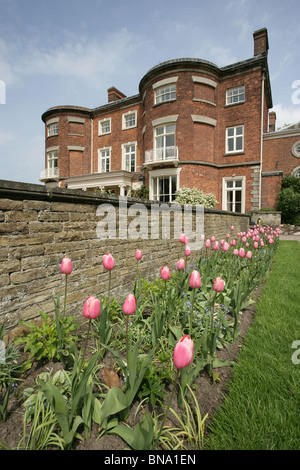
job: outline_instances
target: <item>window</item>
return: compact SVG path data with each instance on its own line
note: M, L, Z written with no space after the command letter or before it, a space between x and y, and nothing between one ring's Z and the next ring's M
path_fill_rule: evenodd
M292 147L292 153L295 157L300 158L300 141L297 141Z
M52 123L54 124L49 124L48 127L48 137L56 135L58 135L58 123Z
M122 115L122 129L124 130L132 128L137 126L137 112L135 111L133 112L129 112L127 113Z
M164 86L159 88L155 90L155 104L163 103L164 102L171 101L176 99L176 84L169 84L171 85Z
M153 199L157 201L164 202L171 202L175 200L175 193L177 189L177 176L163 176L159 177L152 177L152 185Z
M104 119L100 121L99 122L98 133L99 135L103 135L111 133L111 118L107 118L109 119Z
M234 127L231 127L226 129L226 153L229 153L240 152L244 150L244 126L238 126Z
M169 124L165 125L159 126L155 128L155 160L163 160L172 159L176 157L177 153L176 154L177 149L175 146L175 124Z
M236 178L223 178L223 198L222 209L231 212L236 212L241 213L245 211L245 177L238 177Z
M98 149L98 172L103 173L108 172L110 171L111 151L111 147L107 147L107 148Z
M122 146L123 162L123 168L125 171L134 172L136 171L136 142L132 143L123 144Z
M47 157L47 168L49 169L53 169L58 167L58 152L56 151L50 151L52 152L48 152Z
M242 102L246 101L245 100L245 87L243 86L235 88L231 89L230 89L226 91L226 105L230 105Z

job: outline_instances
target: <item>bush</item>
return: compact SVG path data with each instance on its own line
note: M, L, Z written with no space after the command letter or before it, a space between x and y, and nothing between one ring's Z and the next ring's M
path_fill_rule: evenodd
M290 176L285 176L282 181L282 188L277 198L277 209L281 212L282 218L282 222L289 224L300 225L300 179L296 177Z
M215 196L211 193L205 194L202 190L198 190L195 188L188 188L182 187L176 191L175 196L175 202L181 204L191 204L195 205L197 204L202 205L207 208L214 208L218 203Z

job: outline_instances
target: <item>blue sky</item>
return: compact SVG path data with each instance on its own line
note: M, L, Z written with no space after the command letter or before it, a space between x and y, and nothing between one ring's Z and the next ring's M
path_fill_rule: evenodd
M38 183L40 172L44 167L44 126L40 116L47 108L58 105L79 105L93 108L107 103L107 88L115 86L128 96L137 94L140 80L150 68L165 60L182 57L196 57L211 61L220 67L253 57L253 31L267 26L269 41L269 62L274 110L277 114L277 126L300 121L300 71L299 49L300 39L300 0L186 0L16 0L0 0L0 179Z

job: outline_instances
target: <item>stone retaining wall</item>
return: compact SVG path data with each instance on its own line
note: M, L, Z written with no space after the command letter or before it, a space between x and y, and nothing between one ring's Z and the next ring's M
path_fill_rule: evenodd
M109 204L115 207L118 214L119 197L105 196L95 192L70 190L8 181L0 181L0 325L5 323L7 329L13 328L22 320L30 320L38 318L41 310L48 313L53 312L53 299L59 291L62 297L64 293L64 277L60 271L61 260L66 255L72 260L73 270L68 279L67 309L70 314L81 313L84 300L91 295L101 296L107 293L108 283L108 274L102 266L102 255L108 251L115 257L115 267L112 273L111 295L120 298L133 290L136 269L135 250L139 247L144 254L139 268L142 276L152 278L159 276L160 266L167 265L173 270L180 255L180 242L176 239L99 239L97 235L97 225L99 221L96 208L103 204ZM217 239L225 238L231 225L235 226L234 234L248 229L249 217L215 210L204 210L204 229L206 238L214 235ZM149 201L140 201L150 211L154 204ZM139 201L128 198L128 209ZM128 217L128 224L133 220Z

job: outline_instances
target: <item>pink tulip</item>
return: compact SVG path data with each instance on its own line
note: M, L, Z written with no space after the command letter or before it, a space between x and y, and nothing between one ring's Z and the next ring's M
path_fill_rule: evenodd
M201 281L200 274L197 270L193 270L191 274L189 279L189 283L191 288L199 288L201 285Z
M229 244L226 242L225 241L222 247L222 250L225 252L227 252L229 248Z
M185 249L185 256L190 256L191 254L191 250L189 246L187 245Z
M238 255L240 258L244 258L245 256L245 252L244 248L240 248L238 254Z
M220 277L216 277L214 281L213 288L216 292L221 292L223 291L225 286L225 281Z
M252 252L251 251L247 251L246 256L247 259L251 259L252 256Z
M219 243L217 240L214 244L213 248L215 251L219 250Z
M132 315L135 311L136 307L136 299L134 295L133 294L129 294L126 299L123 305L123 312L128 315Z
M231 232L232 231L234 230L234 226L232 225L230 228Z
M205 235L203 233L201 236L201 240L204 241L205 239Z
M69 275L72 271L72 264L71 260L67 257L64 257L62 260L61 265L61 272L64 274Z
M177 265L178 270L183 270L185 267L185 260L182 258L178 260Z
M186 244L186 235L183 233L182 233L179 239L180 243L185 244Z
M211 238L211 242L214 242L215 241L215 237L213 235Z
M233 251L233 255L236 255L234 256L238 255L238 249L234 249Z
M93 296L89 296L86 300L83 307L83 316L90 319L94 319L98 317L100 313L100 300Z
M254 249L257 249L258 247L258 243L256 240L253 244Z
M227 240L230 236L229 234L226 234L226 235Z
M208 248L210 247L210 241L208 238L205 243L205 247Z
M137 248L135 256L137 260L140 260L142 257L142 252L139 248L138 250Z
M245 243L247 239L244 235L242 238L242 242Z
M192 339L191 339L189 335L186 335L180 339L176 345L173 352L173 359L175 366L177 369L181 369L186 367L190 365L193 359L194 351L194 343Z
M104 268L109 271L113 269L114 267L114 259L110 253L106 253L102 258Z
M170 271L168 267L165 266L161 268L160 271L161 278L166 281L166 280L170 279Z

